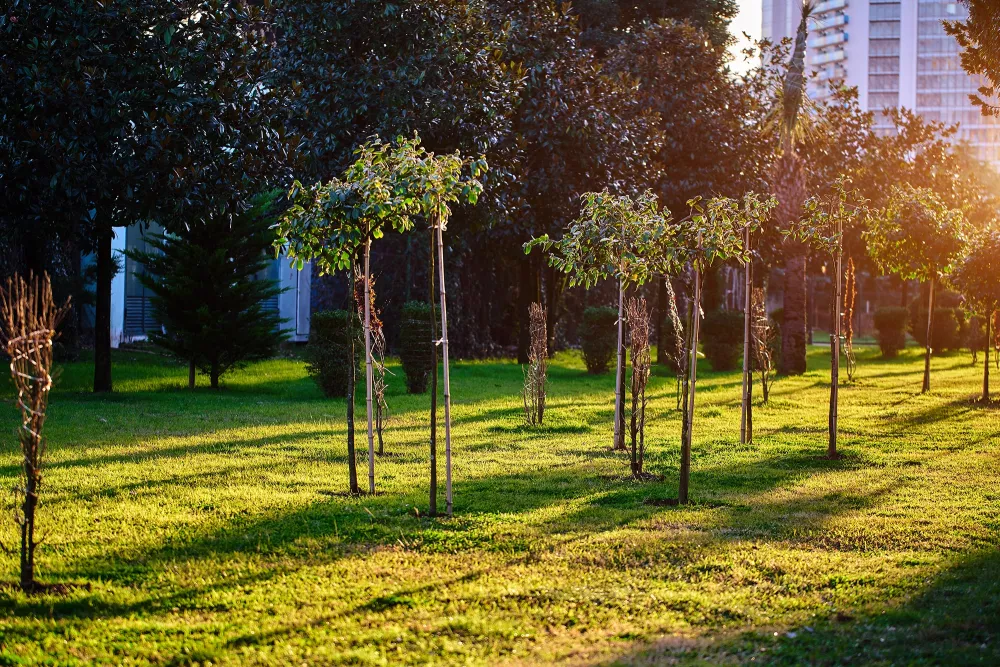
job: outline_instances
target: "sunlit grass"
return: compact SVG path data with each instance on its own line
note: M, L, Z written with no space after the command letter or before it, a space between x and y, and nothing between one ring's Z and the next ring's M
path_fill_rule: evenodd
M698 385L691 507L647 504L676 496L680 428L671 374L661 369L652 377L648 469L665 477L664 483L632 483L624 456L610 452L613 376L588 377L575 353L559 354L551 366L546 424L532 430L521 425L521 368L510 362L468 362L453 365L455 518L427 519L427 396L405 396L399 368L390 380L388 454L375 462L379 496L347 497L344 403L323 398L295 359L265 362L233 374L222 391L185 389L186 370L148 352L118 352L114 396L86 394L92 368L85 363L67 365L52 400L39 560L43 580L93 583L64 597L27 598L11 589L0 590L0 663L108 664L373 664L699 661L764 662L952 662L993 664L1000 660L1000 555L998 547L1000 411L970 405L982 379L965 354L934 359L933 393L919 396L921 363L916 349L889 363L863 352L858 381L841 389L842 461L824 460L828 375L824 350L816 348L805 376L779 380L770 405L756 408L756 443L739 446L739 373L703 373ZM17 461L11 436L0 460L0 483L8 490L15 481ZM1 431L11 433L16 422L13 406L2 406ZM15 558L3 557L3 579L15 581ZM359 429L360 475L366 481L366 443ZM2 543L14 545L14 526L6 521Z

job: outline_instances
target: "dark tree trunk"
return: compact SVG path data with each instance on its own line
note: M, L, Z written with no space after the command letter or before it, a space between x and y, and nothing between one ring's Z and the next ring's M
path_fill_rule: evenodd
M922 390L921 394L930 391L930 369L932 350L933 320L935 289L935 280L932 275L928 285L928 315L926 332L925 365Z
M430 397L430 479L429 516L437 516L437 473L436 440L437 383L438 375L436 306L435 283L435 232L432 226L431 231L429 275L429 300L431 311L431 370Z
M555 271L552 267L545 268L546 276L546 333L547 337L546 346L549 355L554 354L554 337L561 313L561 303L567 282L566 275Z
M218 389L219 385L220 371L218 362L212 362L210 370L210 385L212 389Z
M21 526L20 575L20 584L23 591L30 592L35 589L34 568L34 556L36 544L34 537L35 520L38 497L38 471L34 469L25 461L25 475L26 479L24 500L22 504L23 516L23 522Z
M112 244L113 233L111 228L102 225L98 233L96 258L97 268L97 282L95 307L94 348L94 393L112 391L111 353L111 300L113 273Z
M992 337L991 339L992 330L993 312L987 314L986 321L986 338L984 368L983 391L983 402L986 403L990 401L990 352L992 345Z
M795 375L804 373L806 369L806 321L807 317L806 304L807 289L806 284L806 257L803 252L792 250L786 254L785 275L782 334L782 351L779 370L784 374Z
M530 304L537 299L538 294L537 275L531 256L522 256L519 262L518 316L518 363L527 365L530 342L530 319L529 312Z
M196 385L196 363L194 359L189 360L188 379L188 385L189 389L194 389Z
M348 330L350 355L349 359L348 382L346 402L347 438L350 494L360 495L358 483L355 441L354 415L355 409L356 375L357 371L354 323L357 311L356 294L353 283L354 269L354 262L352 257L348 282L349 297Z
M667 292L665 282L668 278L657 279L657 298L656 315L654 325L654 332L657 349L656 363L659 365L667 365L666 342L664 339L664 322L667 316L669 308Z

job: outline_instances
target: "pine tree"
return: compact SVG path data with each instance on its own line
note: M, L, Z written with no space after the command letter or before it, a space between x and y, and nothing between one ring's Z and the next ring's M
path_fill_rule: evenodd
M282 321L277 312L266 309L265 302L278 296L283 291L274 280L259 277L272 260L268 256L274 240L273 225L278 192L255 196L246 211L233 217L232 223L215 220L195 222L173 234L157 234L146 240L152 251L131 251L128 257L144 265L146 271L137 278L152 293L151 302L163 330L149 332L150 340L189 363L189 387L194 388L196 369L207 375L213 388L218 388L221 375L248 362L272 356L280 343L287 338L287 331L280 328Z

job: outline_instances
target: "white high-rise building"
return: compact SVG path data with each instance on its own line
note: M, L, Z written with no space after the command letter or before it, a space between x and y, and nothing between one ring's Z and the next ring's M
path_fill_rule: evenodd
M955 140L967 142L974 147L981 159L1000 165L1000 120L983 116L968 98L981 84L978 79L967 75L961 66L959 45L945 32L941 21L965 19L968 11L961 2L940 0L825 0L817 5L809 25L807 68L818 76L810 82L810 95L818 99L825 95L830 81L842 81L858 88L861 107L877 113L876 130L890 130L880 112L888 107L904 107L915 110L926 119L960 125ZM794 37L800 17L801 0L763 0L762 36L773 41Z

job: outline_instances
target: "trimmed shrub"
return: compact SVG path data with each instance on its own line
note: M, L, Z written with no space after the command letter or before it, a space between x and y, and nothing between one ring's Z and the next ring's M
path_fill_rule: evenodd
M607 372L612 359L616 353L617 339L617 326L618 314L617 309L609 307L591 307L584 311L580 333L584 362L589 374L602 374Z
M741 357L744 334L744 316L742 312L731 310L715 310L706 314L703 321L701 337L703 344L703 351L713 370L718 371L726 371L735 369Z
M425 302L409 301L403 305L399 345L399 353L408 393L413 394L421 394L427 391L432 366L431 335L431 306Z
M965 326L965 313L961 308L943 307L934 309L934 314L932 347L935 353L960 349L962 345ZM911 333L920 346L926 346L926 336L927 314L926 309L915 310L915 315L911 320Z
M350 340L348 332L348 311L340 310L315 312L311 317L309 342L306 348L307 371L327 397L347 397L348 378L351 359ZM362 327L358 317L354 314L355 340L355 355L354 362L356 370L355 379L363 378L364 374L361 369L361 364L364 357L364 347Z
M905 346L907 325L909 318L909 313L907 309L902 307L884 307L876 310L874 314L874 325L877 330L877 338L883 358L895 358Z

